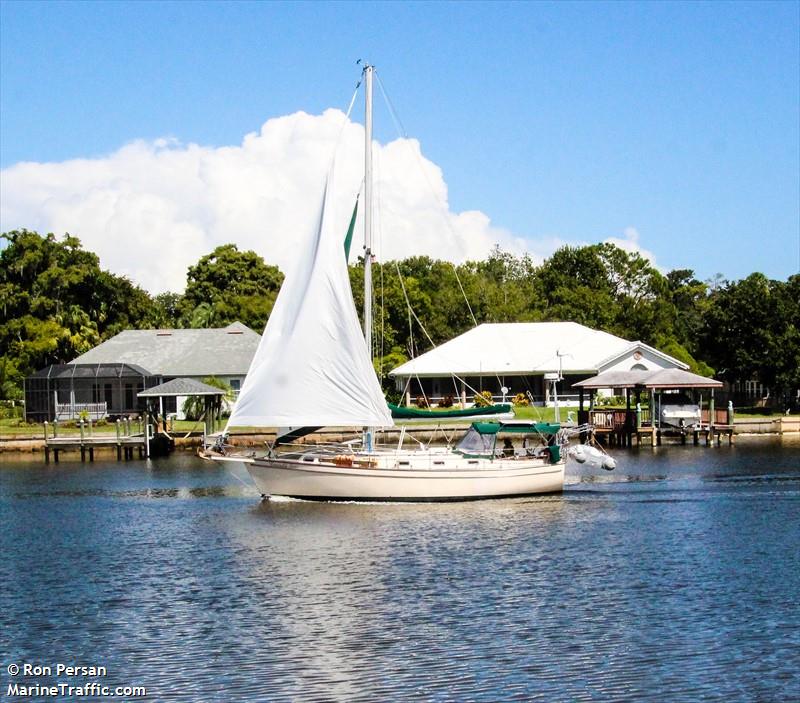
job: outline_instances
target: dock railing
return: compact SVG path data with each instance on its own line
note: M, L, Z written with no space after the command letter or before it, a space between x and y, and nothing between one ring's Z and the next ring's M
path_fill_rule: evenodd
M56 403L55 420L62 420L79 419L83 417L89 418L96 420L106 417L107 413L107 402L100 402L98 403Z

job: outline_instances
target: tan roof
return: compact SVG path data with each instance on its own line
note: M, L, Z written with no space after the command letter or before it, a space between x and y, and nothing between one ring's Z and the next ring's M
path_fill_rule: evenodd
M576 383L572 386L589 389L606 388L626 388L641 387L653 389L702 388L719 388L723 386L722 382L680 369L662 369L654 371L609 371Z

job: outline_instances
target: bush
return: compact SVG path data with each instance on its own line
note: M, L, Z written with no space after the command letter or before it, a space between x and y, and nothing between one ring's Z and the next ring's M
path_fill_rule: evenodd
M530 405L529 399L527 397L524 393L519 393L515 395L512 401L513 405L519 407L525 407Z
M422 395L416 397L415 402L416 406L421 409L426 409L430 407L428 401L426 397Z
M595 407L617 407L625 405L625 400L624 396L598 396L595 401Z
M9 419L22 418L24 408L20 403L13 404L9 402L4 402L0 407L0 419Z
M484 407L493 405L493 400L491 392L486 390L475 395L473 399L475 406L480 407Z
M454 397L451 395L447 395L442 398L437 407L444 408L449 408L453 407L454 403Z

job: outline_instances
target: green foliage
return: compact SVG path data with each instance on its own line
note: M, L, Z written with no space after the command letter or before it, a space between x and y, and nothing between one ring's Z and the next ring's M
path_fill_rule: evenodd
M617 396L614 395L610 396L597 396L594 404L598 407L605 407L609 408L618 407L624 407L626 403L624 396Z
M258 331L263 330L284 276L277 267L268 265L253 251L240 252L234 243L217 247L212 253L201 257L195 266L189 267L185 294L175 308L180 310L183 320L192 327L223 327L237 320Z
M480 392L473 397L473 401L475 406L482 407L489 406L493 405L493 400L491 392L489 390L485 390Z
M786 282L770 280L760 273L755 273L738 282L725 282L711 291L704 317L705 326L699 336L703 357L718 368L726 380L735 381L757 379L767 386L786 392L800 387L800 275L791 276Z
M662 274L640 255L606 243L579 247L564 246L538 266L527 256L517 257L496 247L486 259L457 265L423 256L373 265L376 370L388 399L402 400L388 371L482 322L570 320L629 339L643 341L687 363L693 372L735 382L756 379L786 395L800 384L800 276L773 282L757 272L740 281L727 281L720 275L705 283L696 279L692 270L681 269ZM252 251L240 252L234 244L219 246L188 269L186 294L164 293L152 297L125 278L101 270L97 255L82 249L78 238L17 230L1 235L6 244L0 255L0 398L20 399L24 377L47 364L68 361L124 329L162 327L219 327L238 320L259 331L264 327L283 279L281 272ZM357 310L363 308L363 260L348 269Z
M515 395L511 403L516 407L525 407L530 405L528 397L523 393L519 393Z
M49 364L69 361L123 329L139 326L150 314L152 303L147 293L126 279L100 269L98 256L81 248L80 240L68 234L59 240L52 233L45 236L23 229L3 233L4 247L0 253L0 302L3 311L0 320L0 392L3 398L20 398L24 376Z
M182 408L183 412L188 420L198 421L202 419L205 409L206 396L189 396L184 402ZM225 391L224 399L233 400L233 393L229 384L224 381L213 376L208 376L201 381L208 385ZM218 404L221 402L219 398L215 397L213 403Z
M166 292L157 295L153 298L151 312L148 321L153 328L168 329L173 329L181 326L181 309L180 311L182 296L178 293Z

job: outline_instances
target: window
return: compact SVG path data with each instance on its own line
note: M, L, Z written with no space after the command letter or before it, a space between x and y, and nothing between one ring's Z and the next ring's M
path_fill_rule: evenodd
M495 442L495 434L481 434L475 428L471 427L466 434L457 445L456 449L464 454L483 455L487 454L491 455L493 451Z

